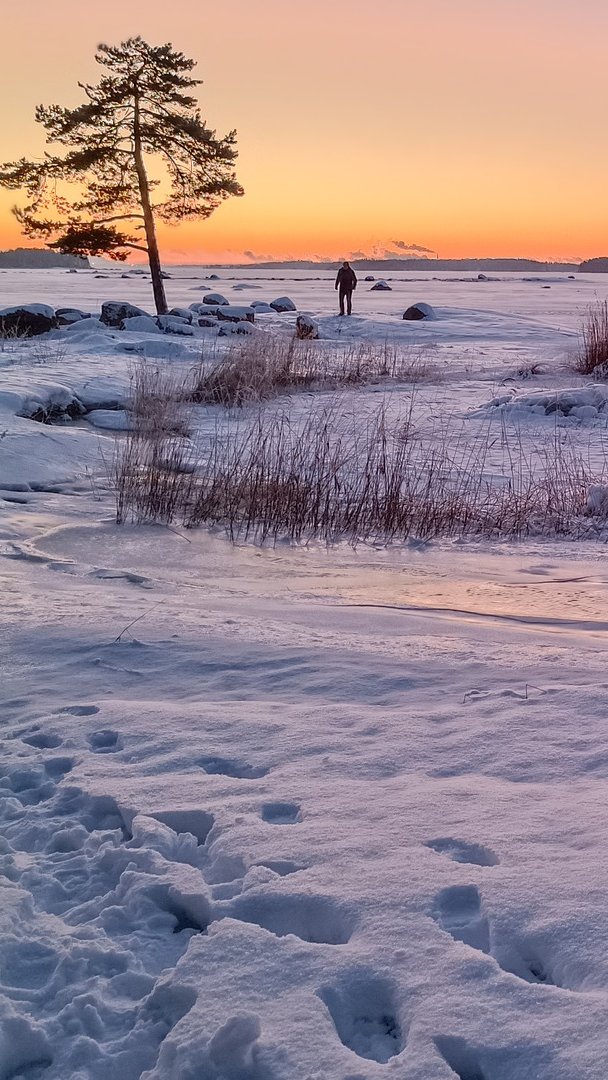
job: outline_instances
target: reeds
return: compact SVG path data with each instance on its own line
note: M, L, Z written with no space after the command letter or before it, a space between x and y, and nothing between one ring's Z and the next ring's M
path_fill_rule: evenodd
M364 341L358 341L342 344L259 335L229 348L223 356L210 362L204 358L199 368L193 375L191 385L191 398L194 402L234 407L304 390L324 390L382 382L418 383L437 377L435 369L423 352L385 342L380 344Z
M118 445L113 471L118 521L221 525L232 540L337 540L360 541L450 537L518 538L529 535L586 535L590 529L588 495L591 485L606 484L578 454L564 447L560 438L526 453L521 443L507 450L499 472L488 462L496 453L493 431L472 445L442 436L422 439L412 424L412 400L403 415L395 416L386 398L363 419L339 396L314 405L302 416L294 409L261 407L254 413L223 412L216 418L214 435L197 452L183 433L187 425L184 385L174 374L143 367L134 374L134 428Z
M583 374L593 374L600 365L604 365L608 360L608 301L604 300L596 303L590 307L581 331L581 345L575 361L576 370ZM605 371L602 377L606 377Z

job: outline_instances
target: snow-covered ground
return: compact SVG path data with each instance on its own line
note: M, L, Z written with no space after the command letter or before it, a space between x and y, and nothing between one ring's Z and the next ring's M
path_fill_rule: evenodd
M382 545L231 546L219 531L116 526L106 473L120 430L134 355L185 367L217 344L214 327L184 337L90 326L0 344L0 514L2 765L0 784L0 1080L484 1080L605 1080L608 1060L608 802L606 551L601 529L587 540ZM605 468L606 388L573 374L571 360L585 307L608 292L601 275L484 281L391 274L392 293L374 292L361 280L352 319L336 319L333 280L250 270L241 274L170 267L169 303L187 308L209 288L240 304L287 295L320 322L323 350L348 336L410 346L429 362L425 381L390 392L392 415L412 410L424 437L461 448L496 437L488 463L500 473L510 455L558 441ZM0 273L0 307L32 301L98 312L103 300L123 299L151 310L149 282L117 271ZM29 419L38 410L75 402L87 410L61 426ZM260 333L293 334L295 313L256 315ZM386 391L381 386L348 391L348 408L363 416ZM437 320L408 324L400 316L416 300L433 304ZM304 412L315 395L294 398L290 407Z

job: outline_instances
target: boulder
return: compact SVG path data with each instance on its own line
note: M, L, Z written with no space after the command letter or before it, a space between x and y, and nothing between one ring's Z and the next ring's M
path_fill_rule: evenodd
M364 279L365 282L374 282L375 280L375 276L373 275L366 275Z
M483 282L487 282L488 280L488 276L482 273L477 274L477 280Z
M255 316L255 311L252 307L244 306L229 305L227 306L221 306L217 308L217 316L220 321L227 321L235 323L245 321L253 323Z
M85 319L90 319L91 317L90 313L84 313L78 309L64 308L60 308L55 311L58 327L67 326Z
M92 317L79 320L65 326L64 330L71 332L90 333L107 332L108 328L106 324L102 323L98 318Z
M436 319L436 314L431 305L423 302L419 302L409 307L403 315L403 320L410 321L417 321L425 319Z
M159 328L165 333L186 336L193 336L194 332L193 328L188 320L178 316L166 315L161 315L156 320Z
M132 304L127 302L115 301L106 301L102 305L100 320L108 326L119 327L124 320L136 317L144 317L151 318L148 313Z
M202 301L204 305L224 306L229 305L229 301L221 293L209 293L204 296Z
M208 276L208 280L219 280L219 275L213 273Z
M245 320L234 323L224 323L220 325L219 336L229 336L234 334L241 335L248 335L256 332L256 327L250 322Z
M145 315L139 315L137 316L129 317L122 320L119 328L124 331L129 331L141 333L148 333L159 334L160 330L156 320L149 316Z
M289 297L284 296L276 299L270 302L270 305L273 310L278 313L288 312L292 312L297 310L296 306Z
M192 323L193 319L193 313L198 307L194 305L189 308L174 308L169 311L169 315L173 317L178 317L184 319L187 323Z
M319 327L316 321L307 315L300 314L297 318L296 323L296 337L301 340L310 339L317 339L319 336Z
M53 308L42 304L31 304L27 305L17 305L0 309L0 337L29 337L43 334L55 328L57 324Z
M258 300L254 300L250 306L255 309L256 314L261 313L274 313L275 309L270 306L266 301Z
M391 287L387 282L383 280L378 280L372 287L370 291L392 291Z
M212 328L218 326L218 320L216 316L212 315L201 315L197 321L199 327L204 328Z

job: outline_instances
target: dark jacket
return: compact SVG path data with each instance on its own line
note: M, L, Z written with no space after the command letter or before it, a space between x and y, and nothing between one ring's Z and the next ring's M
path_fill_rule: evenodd
M335 284L335 289L339 288L341 292L351 292L356 288L357 282L357 278L352 268L348 267L348 268L341 267L338 271Z

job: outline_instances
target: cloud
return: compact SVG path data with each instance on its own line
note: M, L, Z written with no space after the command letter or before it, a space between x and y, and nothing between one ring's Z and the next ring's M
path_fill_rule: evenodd
M415 243L407 243L401 240L390 240L389 243L402 252L412 255L418 254L421 255L436 254L436 252L429 248Z

